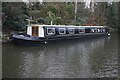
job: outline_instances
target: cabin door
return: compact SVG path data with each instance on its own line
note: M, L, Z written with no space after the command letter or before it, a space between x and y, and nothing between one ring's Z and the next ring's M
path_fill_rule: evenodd
M32 36L38 36L39 28L38 26L32 26Z

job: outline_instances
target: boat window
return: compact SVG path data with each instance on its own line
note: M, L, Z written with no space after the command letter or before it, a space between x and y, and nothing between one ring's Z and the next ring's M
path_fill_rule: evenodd
M50 35L54 35L55 33L55 28L47 28L47 34Z
M79 28L78 31L79 29L79 33L85 33L85 28Z
M91 33L91 29L90 28L86 28L85 31L85 33Z
M35 28L33 26L32 28L32 34L36 33L35 32Z
M75 33L75 29L73 28L68 28L68 29L69 34L74 34Z
M37 35L38 33L38 29L37 27L35 32L36 32Z
M32 35L34 36L38 36L38 32L40 32L38 30L38 26L32 26Z
M65 34L66 33L66 29L64 28L59 28L59 34Z

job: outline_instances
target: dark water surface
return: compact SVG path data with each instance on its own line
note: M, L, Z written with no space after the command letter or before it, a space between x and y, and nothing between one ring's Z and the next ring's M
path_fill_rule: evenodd
M3 68L2 75L5 78L50 78L82 78L107 77L117 77L118 73L118 60L117 62L118 54L118 42L117 38L118 38L116 34L113 34L109 37L105 37L90 39L77 40L65 41L50 43L43 45L43 44L34 46L18 45L10 44L12 43L7 44L3 44L3 50L2 57L3 63L2 70Z

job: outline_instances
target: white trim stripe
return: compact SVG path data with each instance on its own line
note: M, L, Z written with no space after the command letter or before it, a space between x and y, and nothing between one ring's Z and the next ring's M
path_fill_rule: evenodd
M42 1L45 2L75 2L76 0L41 0L41 1ZM23 2L27 1L27 0L1 0L1 2ZM109 2L109 0L94 0L91 2ZM40 0L32 0L28 0L29 2L40 2L40 1ZM78 2L85 2L87 0L77 0L77 3ZM112 0L112 2L119 2L120 0Z

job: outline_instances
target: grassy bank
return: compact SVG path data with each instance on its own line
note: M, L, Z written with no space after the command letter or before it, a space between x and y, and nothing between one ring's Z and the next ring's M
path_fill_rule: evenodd
M7 34L3 34L5 35L0 35L0 43L6 43L10 41L9 36L11 35Z

